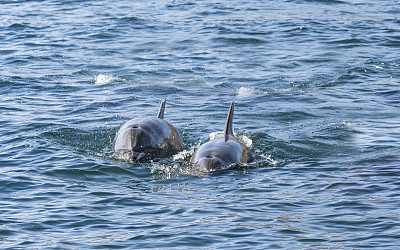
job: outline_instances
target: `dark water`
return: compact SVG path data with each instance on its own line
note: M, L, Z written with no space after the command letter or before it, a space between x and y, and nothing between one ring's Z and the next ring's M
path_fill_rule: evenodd
M174 248L217 249L395 249L400 241L400 7L398 1L347 0L227 1L166 0L162 1L10 1L0 1L0 95L0 245L2 249L60 248L67 249ZM172 157L148 163L130 164L109 157L113 138L121 123L136 116L155 116L162 98L168 99L165 118L178 128L188 149ZM208 176L195 171L188 162L194 149L223 128L231 100L236 102L234 128L241 138L251 144L256 156L254 162Z

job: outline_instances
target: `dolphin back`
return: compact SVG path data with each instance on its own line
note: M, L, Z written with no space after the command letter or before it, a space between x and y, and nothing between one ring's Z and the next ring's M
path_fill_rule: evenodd
M249 151L246 145L239 141L234 135L232 126L234 109L234 103L232 100L228 114L225 126L224 134L224 138L212 140L201 145L192 157L191 161L196 164L200 166L204 169L208 171L213 171L223 169L234 163L246 163L248 160L248 155Z

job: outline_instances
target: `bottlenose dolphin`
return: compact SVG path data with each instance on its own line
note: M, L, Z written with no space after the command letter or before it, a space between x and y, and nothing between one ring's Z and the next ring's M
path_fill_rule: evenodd
M234 136L232 125L233 114L234 106L234 102L232 101L227 118L223 139L217 139L213 140L201 145L195 153L192 158L192 162L198 165L202 168L208 171L214 171L219 170L225 167L235 163L244 163L248 161L249 151L247 147Z
M112 148L115 155L119 158L124 158L129 161L134 162L145 159L170 156L176 153L183 148L183 144L179 134L172 124L164 120L165 100L162 100L157 118L148 117L136 118L128 121L120 128L115 137Z

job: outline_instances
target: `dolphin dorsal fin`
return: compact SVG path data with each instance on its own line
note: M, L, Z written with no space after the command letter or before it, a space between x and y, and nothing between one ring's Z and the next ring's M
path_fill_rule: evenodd
M158 114L158 118L160 119L164 119L164 115L165 107L166 100L164 98L161 103L160 108Z
M232 135L233 137L233 131L232 124L234 108L234 101L232 101L230 107L226 122L224 134L225 136L225 142L227 142Z

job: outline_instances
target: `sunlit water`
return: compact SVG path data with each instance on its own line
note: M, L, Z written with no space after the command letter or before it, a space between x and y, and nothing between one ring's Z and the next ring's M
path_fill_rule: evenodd
M65 249L103 248L108 249L160 248L229 249L396 249L400 239L400 79L400 5L395 1L350 0L224 1L107 1L0 1L0 97L0 245L2 249L60 248ZM165 98L167 102L165 118L180 131L187 148L172 157L145 163L127 163L110 157L112 141L119 127L126 121L137 116L156 116L160 101ZM231 100L235 102L234 130L254 152L254 162L233 166L230 170L207 174L191 165L189 161L196 147L222 132Z

